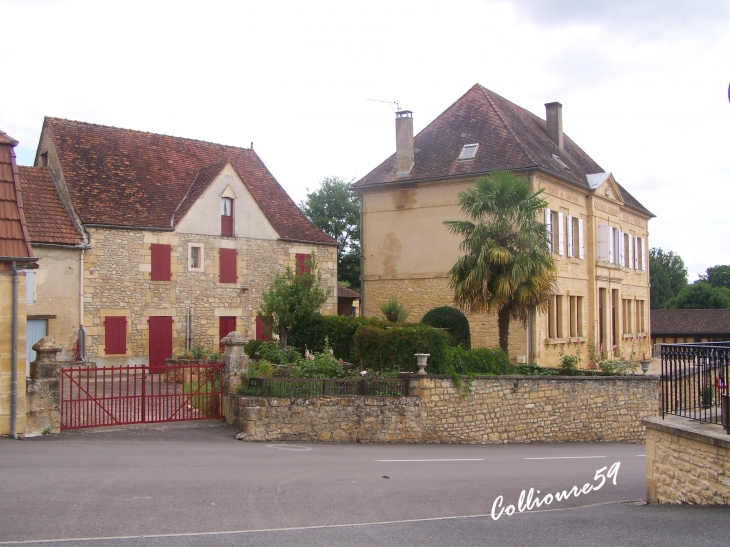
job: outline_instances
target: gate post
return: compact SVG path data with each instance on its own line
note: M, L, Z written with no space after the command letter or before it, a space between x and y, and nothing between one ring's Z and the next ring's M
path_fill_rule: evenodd
M221 388L223 403L223 413L228 424L232 424L234 419L234 410L231 404L231 395L235 395L236 390L240 382L240 375L248 371L249 360L244 351L244 347L247 341L242 333L235 331L226 336L220 341L224 346L224 352L222 358L224 367L221 380Z
M36 360L30 364L30 380L27 385L26 399L27 401L26 426L26 437L30 437L42 435L44 431L56 434L60 433L61 415L60 406L61 392L61 364L57 359L57 354L61 351L62 347L49 337L44 337L31 347L37 353Z

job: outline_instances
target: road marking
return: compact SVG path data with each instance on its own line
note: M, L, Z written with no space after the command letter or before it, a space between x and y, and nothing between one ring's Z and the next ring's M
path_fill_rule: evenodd
M351 528L411 523L482 518L490 517L490 514L476 514L472 515L461 515L415 519L408 519L389 521L306 526L283 528L228 530L224 531L138 535L78 538L61 538L34 540L20 540L0 541L0 545L37 544L68 542L94 542L133 539L191 537L246 534L270 532L284 532L338 528ZM514 516L530 515L538 513L575 510L595 507L605 505L628 503L636 502L637 500L602 502L578 506L535 510L530 512L518 513Z
M277 449L295 451L310 451L314 450L311 447L295 445L279 444L268 444L267 447Z
M639 454L641 455L637 455L637 457L646 457L646 455L644 454Z
M436 462L459 461L485 461L481 458L473 458L469 459L463 458L465 459L393 459L373 460L379 462Z
M565 459L588 459L605 458L608 456L584 456L582 457L543 457L523 458L526 460L544 460Z

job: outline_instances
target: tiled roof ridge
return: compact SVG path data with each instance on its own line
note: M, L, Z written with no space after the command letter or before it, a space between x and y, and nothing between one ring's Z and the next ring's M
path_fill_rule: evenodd
M529 152L526 146L522 142L512 128L507 122L500 110L489 95L489 93L493 93L506 101L511 102L492 91L477 83L474 87L478 86L500 119L507 130L515 140L525 155L536 165L538 165L538 163L535 159ZM530 112L514 103L511 103L527 112Z
M229 145L197 139L147 131L138 130L127 128L81 121L46 116L45 120L62 122L86 126L92 126L106 129L110 129L146 135L169 138L193 142L216 146L223 148L231 148L239 150L251 152L254 148L248 147L249 148L232 145Z
M9 136L9 135L1 130L0 131L0 144L6 144L10 145L14 147L18 145L18 141Z

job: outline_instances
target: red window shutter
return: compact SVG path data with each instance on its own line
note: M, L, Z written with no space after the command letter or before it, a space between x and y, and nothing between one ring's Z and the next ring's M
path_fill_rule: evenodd
M311 268L307 262L310 260L311 256L310 254L302 254L296 253L296 271L297 275L302 275L302 273L307 273L307 274L311 273Z
M221 236L233 236L233 216L221 216Z
M151 279L155 281L167 281L171 280L171 246L162 244L151 244Z
M126 354L127 350L126 345L126 327L127 319L123 316L108 316L104 318L105 332L105 354Z
M237 251L234 249L220 249L220 254L219 256L220 268L219 283L237 283Z
M269 341L272 339L272 332L271 325L270 321L264 320L257 315L255 320L256 332L256 340Z

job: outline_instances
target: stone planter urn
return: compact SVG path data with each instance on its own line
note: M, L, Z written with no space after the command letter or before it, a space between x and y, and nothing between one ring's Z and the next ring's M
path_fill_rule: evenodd
M417 374L422 375L427 375L425 369L427 365L427 358L431 355L429 354L418 353L414 354L417 359L417 363L419 370Z
M642 374L646 374L648 372L651 361L647 360L642 360L641 363Z

